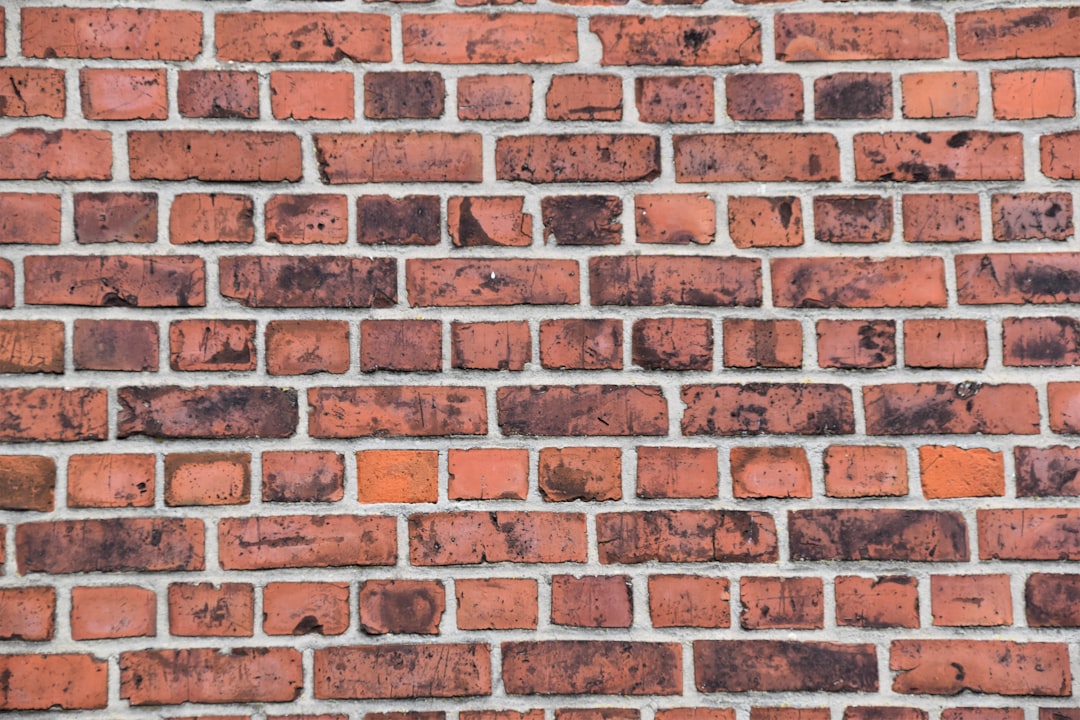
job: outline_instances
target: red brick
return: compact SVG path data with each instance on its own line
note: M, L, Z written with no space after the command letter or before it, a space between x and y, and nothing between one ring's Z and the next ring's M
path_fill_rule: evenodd
M62 305L140 307L195 307L205 305L205 289L204 260L193 256L99 256L51 255L24 257L24 269L26 277L26 303L32 305Z
M915 319L904 321L905 365L909 367L930 368L984 368L988 355L985 323L980 320L950 319ZM949 338L946 343L942 338Z
M73 455L69 458L67 468L67 502L69 507L102 507L106 508L125 507L153 507L155 498L156 459L153 454L101 454L97 455Z
M713 333L711 321L707 319L685 318L653 318L634 321L632 336L632 352L634 364L649 370L711 370L713 365Z
M1076 100L1073 71L1069 69L1040 69L1036 70L991 71L992 94L995 119L1018 120L1045 118L1070 118L1076 115Z
M724 366L740 368L798 368L802 366L802 328L798 320L762 320L725 318L723 322Z
M363 450L356 453L358 497L360 503L435 503L438 499L438 452L434 450Z
M1007 509L977 510L977 516L980 559L1068 561L1080 559L1080 543L1076 529L1080 526L1080 513L1074 508L1028 508L1024 509Z
M268 242L287 244L342 244L348 241L348 198L343 195L298 195L285 194L273 196L265 205L265 236Z
M761 267L759 259L743 257L634 255L630 256L600 256L589 259L591 301L593 305L649 306L678 305L711 307L734 306L759 306L762 302Z
M117 242L146 243L157 242L158 202L156 193L76 193L74 200L74 220L76 241L82 244Z
M177 705L185 703L256 703L289 702L297 698L303 687L301 652L295 648L278 647L274 648L231 648L226 651L210 648L143 650L120 653L120 698L128 700L132 706L151 705Z
M918 581L912 577L891 575L871 578L852 576L836 576L835 583L836 621L838 626L851 626L867 628L916 628L920 625L919 614Z
M851 72L819 77L814 81L815 120L889 119L893 117L892 76L888 73L857 73Z
M1080 146L1080 131L1069 131L1040 136L1040 146L1041 167L1043 174L1050 178L1058 179L1073 180L1080 178L1080 161L1076 160Z
M314 696L319 699L381 699L427 697L443 698L491 694L490 650L487 645L469 644L385 645L377 646L335 647L316 650L314 656Z
M571 75L556 75L552 77L546 96L546 116L548 120L561 121L617 121L622 119L623 104L622 93L622 80L618 75L604 74L575 74Z
M660 388L649 386L588 385L566 386L534 386L500 387L496 393L500 427L506 435L586 436L666 435L668 422L667 403Z
M1080 17L1065 7L1019 7L956 13L957 56L964 60L1010 60L1018 58L1080 57Z
M468 565L487 562L542 563L586 562L586 524L584 515L575 513L525 512L504 512L466 512L417 514L409 517L410 561L413 566Z
M558 63L576 62L578 58L576 18L568 14L526 13L460 13L408 14L403 16L402 38L405 63L465 64Z
M455 258L439 259L415 258L406 260L406 284L410 305L414 307L449 306L480 306L577 304L579 300L579 269L577 260L537 259L473 259Z
M213 131L175 131L133 131L128 133L129 174L132 180L185 180L194 179L209 182L296 182L302 179L301 145L298 135L286 132Z
M978 194L905 194L902 198L902 210L905 241L914 243L933 242L973 242L981 239L980 201Z
M789 511L788 522L791 558L798 561L859 560L921 562L948 562L967 561L969 557L967 530L963 516L957 512L938 512L926 510L882 509L815 509Z
M902 447L880 446L850 446L832 445L826 449L823 458L826 496L845 498L895 496L907 496L908 490L906 452Z
M0 136L0 180L112 180L112 142L110 132L95 130L62 130L50 131L22 128Z
M726 79L726 93L727 113L733 120L748 121L802 121L804 113L803 84L800 75L785 73L747 73L729 75Z
M909 707L887 706L849 706L844 709L843 720L929 720L930 714L925 710Z
M471 449L450 448L448 452L448 495L451 500L524 499L528 492L529 460L527 451L522 449L475 448Z
M777 535L773 517L762 512L690 510L661 510L599 514L596 521L597 538L600 562L604 564L624 563L631 564L646 562L777 562Z
M70 626L73 640L86 640L140 637L152 637L156 635L156 597L154 591L135 586L104 586L100 587L74 587L71 591L71 607Z
M235 371L254 370L256 366L256 353L254 345L256 330L256 321L242 320L193 320L172 321L169 328L170 366L175 371Z
M666 17L603 15L590 18L589 29L597 35L603 47L602 65L698 66L735 65L757 63L762 62L761 27L756 20L743 16L711 16L683 17L671 15Z
M649 575L648 582L649 612L653 628L681 627L730 628L729 583L728 579L689 575Z
M776 56L779 60L791 62L881 60L920 60L944 58L948 56L948 31L942 18L937 13L917 12L874 12L852 13L831 12L827 13L783 13L776 16L775 23Z
M818 364L824 368L857 369L876 369L896 366L895 320L818 320L816 324Z
M693 643L695 684L699 692L877 692L878 676L875 646L871 644L853 644L822 642L800 642L769 640L698 640Z
M643 122L656 123L712 123L715 119L714 79L707 75L683 76L639 77L635 78L635 96L639 119Z
M3 510L34 511L41 513L48 513L53 511L56 504L56 461L42 456L0 456L0 506Z
M359 243L366 244L406 245L437 245L441 240L440 217L440 200L438 196L412 195L397 199L385 195L375 196L362 196L357 199L357 232Z
M269 451L262 454L262 498L264 502L337 502L343 498L344 476L344 458L342 454L325 451Z
M44 245L59 245L61 237L61 204L60 195L32 193L6 193L0 193L0 245L17 244Z
M771 261L773 304L782 307L814 308L945 307L947 300L944 263L938 256L880 258L852 257L775 258Z
M613 641L529 641L523 642L503 642L502 647L502 677L506 692L511 695L555 694L560 695L585 694L636 696L647 695L680 695L682 683L682 658L678 643L660 643Z
M714 498L718 496L718 463L717 450L713 448L679 447L654 447L638 446L637 451L637 496L643 498Z
M376 258L329 256L267 256L225 256L219 260L219 287L224 297L250 307L262 308L305 307L381 308L393 306L397 301L396 279L398 262L392 258Z
M595 501L618 500L622 498L622 482L621 451L617 448L585 447L565 447L561 448L541 448L539 453L538 476L539 491L546 502L563 502L576 500Z
M842 385L816 384L749 383L745 384L684 385L680 396L687 406L681 424L683 435L757 435L764 434L829 435L854 433L854 413L850 388Z
M603 319L565 319L561 320L546 320L541 322L539 332L540 356L542 366L549 369L622 369L622 324L621 320Z
M335 636L345 633L350 623L349 585L345 583L285 582L272 582L266 584L263 590L263 631L269 635L304 635L312 633L327 636Z
M451 322L451 367L464 369L521 371L532 359L532 349L530 331L527 323L523 321L505 322Z
M316 134L314 138L319 171L325 184L426 182L481 182L483 177L481 136L475 133L425 132L387 132L364 134Z
M974 707L960 707L958 708L947 708L942 711L941 720L1023 720L1024 712L1022 708L996 708ZM1040 720L1055 720L1049 714L1044 717L1043 712L1047 709L1040 709ZM1062 720L1060 715L1057 720Z
M891 240L893 232L893 208L891 198L875 196L816 196L814 200L814 212L815 238L821 242L838 243L879 243Z
M856 181L922 182L958 181L1024 180L1021 134L980 131L946 131L921 133L903 132L867 133L857 134L854 139Z
M251 637L253 633L253 616L254 594L252 585L244 583L226 583L216 586L210 583L189 584L181 583L171 583L168 589L169 619L170 633L175 636L218 637Z
M556 710L554 716L555 720L639 720L641 716L641 711L636 709L622 708L565 708ZM563 3L567 0L559 0Z
M791 196L784 198L736 198L732 195L728 200L728 233L734 246L743 249L753 247L794 247L802 244L802 208L798 198Z
M714 242L716 231L716 210L714 201L707 195L666 194L662 195L635 195L635 222L638 243L686 244L708 244Z
M455 589L457 601L457 625L459 629L468 630L536 629L538 620L537 580L529 578L507 579L495 578L469 579L455 579Z
M165 458L165 503L170 506L234 505L250 502L251 471L249 453L168 453Z
M810 466L804 449L800 447L732 447L730 453L730 465L733 493L736 498L807 498L812 496Z
M232 439L265 437L282 438L294 435L298 419L297 390L254 386L217 386L185 387L166 385L150 387L123 387L118 389L117 398L120 410L117 421L117 435L120 439L136 435L160 438L189 439Z
M532 244L532 215L522 212L524 197L449 197L447 208L447 224L452 244L457 247L488 246L503 246L526 247Z
M617 245L621 243L623 226L620 221L623 208L622 200L618 196L604 195L571 195L567 196L550 196L541 198L541 207L544 226L544 244L553 241L558 245L576 246L581 245Z
M179 112L182 117L255 119L259 117L258 73L243 71L193 70L180 70L178 74L177 99Z
M1080 589L1080 575L1066 574L1032 573L1026 580L1024 602L1027 622L1029 627L1080 627L1080 606L1074 601Z
M537 184L543 183L632 182L650 181L661 175L659 139L655 136L638 134L592 134L502 136L497 139L495 153L496 179Z
M354 116L354 77L352 73L284 71L270 72L271 111L276 119L310 120L352 120Z
M48 58L74 58L132 60L192 60L202 51L202 15L198 12L168 10L113 8L23 7L22 12L22 54L27 57Z
M360 626L363 632L370 635L379 635L391 633L438 634L440 622L445 609L445 591L441 581L403 580L369 580L361 583L359 591L359 610Z
M14 270L11 261L0 257L0 308L9 308L13 306L14 302Z
M1064 434L1080 434L1080 383L1066 382L1052 382L1047 384L1047 392L1049 411L1049 423L1052 430L1057 433Z
M56 591L54 587L34 587L0 588L0 640L34 642L51 640L54 634L56 607Z
M576 577L567 575L554 575L551 580L551 622L556 625L597 628L627 628L631 626L633 618L630 577L625 575Z
M933 622L935 626L969 627L974 626L994 626L1011 625L1013 618L1009 575L932 575L930 581Z
M939 382L864 386L863 393L867 432L871 435L955 434L1038 434L1039 417L1035 389L1029 385L1009 384L992 385L973 382L951 383Z
M0 703L0 710L49 710L56 706L62 709L93 709L106 708L108 701L108 663L91 655L75 654L50 654L30 655L0 654L0 674L6 678L4 694Z
M341 374L348 371L350 364L350 335L348 322L333 320L282 320L268 322L265 333L267 373L271 375L303 375L323 372Z
M21 524L15 528L19 573L69 574L73 573L135 571L139 572L186 571L204 570L204 529L202 520L171 518L124 518L59 521Z
M834 135L821 133L727 133L721 134L676 135L673 139L676 182L704 183L721 182L815 182L836 181L840 180L840 160L838 143Z
M144 371L156 372L158 368L158 328L155 322L132 320L80 320L74 321L73 347L74 365L77 370L93 370L139 372Z
M890 647L890 669L895 672L892 687L894 692L910 694L955 695L965 690L987 694L1064 696L1071 694L1071 678L1067 645L1052 643L1025 643L991 640L943 640L893 640ZM958 664L963 669L962 673L955 671Z
M369 387L312 388L308 390L309 414L309 434L313 437L328 438L377 437L427 437L457 435L482 435L487 433L487 418L484 389L475 387L402 386L373 386Z
M435 72L367 72L364 77L365 117L371 119L433 119L443 116L446 93L445 83L441 75Z
M66 106L66 97L64 81L65 74L63 70L44 68L9 68L0 69L0 117L28 117L43 116L63 119Z
M106 390L95 389L33 388L19 387L0 389L0 407L4 408L3 420L0 424L0 442L66 442L92 440L105 440L108 436L108 402Z
M457 82L458 116L459 120L508 121L525 121L531 115L533 78L527 75L481 75L461 77Z
M1045 448L1023 447L1015 447L1014 451L1017 497L1066 496L1080 496L1080 449L1059 445L1055 445Z
M1005 473L1002 453L979 448L969 449L945 446L921 446L919 450L921 483L924 497L930 499L945 499L971 497L1004 496L1005 492Z
M957 295L959 303L971 305L1002 304L1044 304L1077 302L1080 298L1080 254L1068 253L994 253L996 254L957 255L955 259L957 279Z
M396 518L376 516L328 515L303 516L289 516L222 518L218 524L219 561L222 568L228 570L252 570L303 567L337 567L393 565L397 558Z
M64 370L64 323L58 321L36 320L0 320L0 374L35 373L62 374Z
M742 606L740 624L742 628L750 630L773 629L821 629L824 625L824 608L823 583L820 577L743 577L740 582L740 598Z
M940 71L936 72L912 73L901 75L901 87L903 99L902 113L905 118L928 119L958 117L975 117L978 111L979 95L979 84L977 72L972 71Z
M770 707L769 707L751 706L750 715L751 720L830 720L831 714L829 708ZM735 0L737 1L753 3L759 0ZM692 718L687 720L696 720Z
M1039 240L1044 239L1063 241L1073 236L1073 207L1071 194L1059 192L1055 193L1036 193L994 194L991 199L992 234L995 241Z
M442 362L442 323L435 320L363 320L360 325L360 368L362 372L387 371L440 371Z
M244 62L336 62L347 59L357 63L368 62L390 62L390 17L382 14L345 12L218 12L215 17L215 34L218 60Z
M81 69L79 75L83 117L93 120L165 120L168 116L167 82L165 69L125 69L121 70L101 68L97 69Z
M253 222L254 206L251 197L243 195L213 193L209 194L182 194L175 197L170 209L169 237L172 244L181 245L196 243L252 243L255 235Z

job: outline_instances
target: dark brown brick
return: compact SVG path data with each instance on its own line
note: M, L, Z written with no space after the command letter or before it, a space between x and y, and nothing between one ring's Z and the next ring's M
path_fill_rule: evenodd
M1031 497L1080 496L1080 448L1056 445L1044 448L1018 446L1014 450L1017 495L1021 497Z
M892 77L889 73L839 73L818 78L814 84L815 106L815 120L889 119L893 116Z
M194 256L52 256L29 256L24 259L26 281L25 300L30 305L67 305L113 307L196 307L206 305L204 260Z
M315 650L314 659L314 696L319 699L448 698L491 694L491 672L490 649L486 644L453 644L393 645L383 644L378 646L334 647Z
M524 386L499 388L496 393L500 428L507 435L574 436L593 436L666 435L668 430L668 412L667 403L660 388L648 386L580 385L576 386Z
M365 117L369 119L424 119L439 118L443 115L446 89L442 76L436 72L367 72L364 76Z
M873 644L848 644L821 642L798 642L767 640L700 640L693 643L696 688L702 692L877 692L878 676L876 650Z
M623 695L679 695L682 691L682 659L679 645L675 643L656 643L609 641L542 641L538 642L506 642L502 644L502 678L507 693L511 695L560 695L583 694Z
M204 528L202 520L170 518L113 518L102 520L76 520L19 524L15 530L19 573L38 573L61 574L95 572L143 572L198 571L204 569Z
M760 306L762 298L760 261L754 258L636 255L632 256L604 256L591 258L589 262L591 303L595 305L656 306L663 305L718 306Z
M297 390L268 387L240 387L218 386L198 387L159 386L155 387L119 387L117 396L120 409L117 432L119 438L141 435L159 438L209 439L267 437L280 438L293 436L298 421Z
M541 199L541 209L546 243L551 236L557 245L614 245L622 242L622 225L619 220L623 207L621 199L617 196L599 195L572 195L568 196L546 196Z
M1039 413L1035 390L1032 386L1011 384L992 385L975 382L956 383L922 383L867 386L863 391L867 433L872 435L957 434L1013 434L1030 435L1039 433Z
M794 560L873 560L931 562L963 562L969 559L966 523L960 513L919 510L878 509L817 509L789 511L790 554Z
M412 195L398 199L386 195L362 196L357 198L357 237L361 244L409 245L434 245L440 242L440 201L438 196Z
M606 513L597 516L597 539L601 563L686 562L775 562L778 556L776 528L772 516L762 512L686 510L663 510L640 512Z
M680 396L687 406L681 423L683 435L754 435L767 434L824 435L851 434L855 432L853 402L850 388L842 385L822 384L782 384L751 383L718 385L685 385Z
M251 307L354 307L373 308L390 307L397 302L396 278L397 264L393 258L350 258L326 256L235 256L220 258L219 263L220 288L223 296Z

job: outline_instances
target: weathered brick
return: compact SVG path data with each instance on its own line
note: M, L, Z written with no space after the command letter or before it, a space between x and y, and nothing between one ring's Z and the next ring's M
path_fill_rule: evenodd
M254 205L250 196L218 193L204 194L192 194L177 195L171 206L169 216L169 239L172 244L215 243L253 243L255 233L253 221Z
M1008 384L993 385L976 382L949 383L939 382L866 386L863 391L867 433L871 435L955 434L1038 434L1039 418L1035 389L1031 385Z
M0 245L18 244L41 245L59 245L61 238L61 203L59 195L38 193L19 193L5 192L0 194Z
M439 196L421 195L409 195L399 199L384 195L371 195L357 197L357 234L360 244L411 245L437 245L441 238L440 224L441 220L440 201Z
M697 575L649 575L648 582L649 612L653 628L683 627L722 628L730 627L729 580L722 578L705 577Z
M213 439L267 437L281 438L293 436L298 421L297 390L251 386L220 386L184 387L167 385L151 387L119 387L117 398L120 406L117 431L119 439L139 435L161 438Z
M354 62L390 62L390 16L371 13L337 12L246 12L220 12L215 15L215 35L218 60L244 62L336 62L347 59Z
M56 590L52 587L28 587L0 588L0 641L12 641L39 642L53 639L55 626L56 604Z
M957 512L940 512L925 510L876 509L814 509L790 511L788 519L791 556L795 560L857 560L927 562L947 562L966 561L969 557L967 529L963 516Z
M1054 643L1025 643L991 640L951 640L893 640L890 647L890 669L897 673L892 686L894 692L914 694L953 695L966 691L1007 695L1026 695L1062 696L1071 695L1071 676L1066 645ZM958 665L962 672L956 672Z
M551 237L557 245L618 245L622 239L622 226L619 221L623 206L622 201L618 196L595 195L573 195L569 196L549 196L541 198L541 207L546 244Z
M496 140L496 176L498 180L521 181L533 184L560 182L572 183L583 182L633 182L650 181L661 175L659 139L655 136L638 134L592 134L568 135L535 135L503 136Z
M931 580L931 609L934 626L962 627L1011 625L1013 620L1009 575L932 575Z
M285 132L274 132L173 130L169 131L133 131L128 133L129 174L133 180L198 180L208 182L296 182L302 179L301 142L296 134Z
M891 119L893 113L892 86L892 76L888 73L856 73L839 73L818 78L814 83L815 109L815 120L825 120Z
M77 370L92 370L138 372L158 370L158 328L155 322L132 320L79 320L74 321L73 346L74 365Z
M759 306L762 301L761 267L759 259L729 256L725 257L643 255L593 257L589 261L591 304L598 305L650 306L679 305L714 307L727 306Z
M528 324L524 321L480 322L473 323L451 322L451 364L453 368L485 370L500 370L521 371L532 358L531 338Z
M375 646L333 647L316 650L314 656L315 697L321 699L381 699L425 697L432 698L450 698L491 694L491 670L490 649L486 644L383 645Z
M1055 445L1044 448L1018 446L1014 448L1016 494L1020 497L1072 496L1080 495L1080 449L1061 445Z
M150 507L154 506L155 492L156 458L151 454L99 454L95 455L71 455L67 467L67 501L69 507Z
M484 388L473 387L402 386L371 386L367 387L312 388L308 390L309 416L309 432L312 437L341 438L376 436L430 437L456 435L482 435L487 433L487 417Z
M60 374L64 373L64 323L58 321L36 320L0 320L0 374L19 373L37 373Z
M112 145L110 132L95 130L60 130L50 131L22 128L0 136L0 180L112 180Z
M410 562L416 566L467 565L498 562L533 563L586 562L586 516L577 513L517 512L463 512L420 514L409 516Z
M838 143L834 135L822 133L729 133L712 135L702 134L673 136L676 182L815 182L838 181L840 177L840 160Z
M830 12L826 13L781 13L775 17L775 39L777 59L790 62L883 60L919 60L945 58L948 54L948 32L942 17L935 13L919 12L874 12L852 13Z
M178 74L177 97L178 109L181 117L255 119L259 117L259 101L258 76L255 72L216 70L180 70Z
M644 122L655 123L712 123L715 118L714 101L714 82L712 77L705 75L658 77L635 77L635 98L639 119Z
M681 695L682 679L682 659L679 644L615 641L523 641L502 643L502 676L506 693L513 695L557 695L580 694L620 695Z
M577 260L539 259L439 259L415 258L406 260L406 284L410 306L538 305L575 304L579 302L579 269Z
M877 692L878 676L875 646L871 644L848 644L824 642L800 642L769 640L698 640L693 643L695 685L700 692Z
M881 258L853 257L774 258L771 267L774 304L781 307L814 308L829 307L852 308L901 307L945 307L947 300L944 262L938 256Z
M980 200L978 194L904 194L902 200L902 211L905 241L917 243L932 242L968 242L981 240Z
M713 366L713 330L711 320L703 318L654 318L634 321L632 332L632 355L634 364L649 370L711 370Z
M447 223L452 244L458 247L487 246L501 246L526 247L532 244L532 215L523 212L524 197L501 196L497 197L449 197L447 208Z
M405 63L467 64L558 63L576 62L578 58L576 18L565 14L533 13L441 13L437 14L408 14L403 17L402 34Z
M590 18L589 29L598 36L603 48L602 65L707 66L749 64L762 62L761 27L756 20L743 16L654 17L626 15L603 15Z
M955 257L958 303L972 305L1001 304L1038 304L1071 303L1080 301L1080 255L1072 253L993 253L995 254L959 255Z
M576 369L580 370L599 369L622 369L622 321L612 319L565 319L541 321L539 331L540 358L542 367L550 369Z
M1076 98L1073 71L1069 69L1040 69L1036 70L991 71L992 98L995 119L1018 120L1045 118L1065 118L1074 117L1076 113Z
M980 559L1056 561L1072 561L1080 559L1080 536L1077 531L1080 526L1080 512L1073 508L1028 508L1024 509L993 509L977 511L979 554Z
M290 702L298 697L303 688L301 653L295 648L278 647L274 648L233 648L223 652L217 648L169 649L141 650L120 653L120 696L134 706L149 705L177 705L185 703L257 703Z
M483 178L481 136L475 133L415 132L386 132L366 134L316 134L314 138L319 171L324 183L331 184L423 182L481 182Z
M727 107L727 114L734 120L747 121L802 121L804 112L803 85L800 75L785 73L746 73L729 75L725 82Z
M831 243L878 243L891 241L893 231L893 206L891 198L876 196L816 196L814 200L814 214L815 238L820 241Z
M281 320L268 322L265 333L267 373L271 375L300 375L324 372L336 374L342 374L348 371L350 363L350 336L348 323L334 320Z
M593 501L607 501L622 499L621 483L622 479L621 451L617 448L584 447L566 447L562 448L541 448L539 453L538 472L538 487L543 500L551 502L563 502L576 500Z
M344 458L341 454L325 451L270 451L262 453L262 498L264 502L335 502L342 499L344 492Z
M438 501L438 452L434 450L363 450L356 453L358 499L361 503L433 503Z
M108 435L108 402L106 390L95 389L33 388L0 388L0 442L68 442L106 439Z
M750 630L775 629L821 629L824 625L824 606L823 580L815 577L743 577L740 582L740 599L742 606L740 624L742 628Z
M247 503L250 499L251 474L250 469L250 455L246 453L168 453L165 458L165 503L170 506L232 505Z
M531 115L533 78L527 75L481 75L461 77L457 82L458 116L459 120L504 121L525 121Z
M21 10L22 28L22 52L25 57L136 60L166 60L181 61L192 60L202 51L202 14L198 12L170 10L113 8L25 7Z
M191 307L205 305L205 287L204 260L193 256L61 256L29 256L23 259L26 281L26 304L137 307Z
M975 117L978 111L979 95L979 85L978 74L973 71L941 71L939 72L909 73L901 76L902 102L902 113L905 118L914 118L925 119L959 117Z
M604 74L575 74L571 75L557 75L552 77L546 97L546 116L548 120L559 121L617 121L622 119L623 102L622 95L622 81L618 75Z
M224 257L219 260L219 287L224 297L254 308L312 307L375 308L389 307L397 303L396 279L398 262L392 258L368 258L321 256L281 256L238 256Z
M890 320L818 320L816 324L818 364L822 367L848 369L875 369L891 367L896 365L895 322Z
M597 516L597 538L601 563L686 562L775 562L777 558L777 537L773 516L759 512L692 510L660 510L601 514Z
M1029 627L1080 627L1080 606L1074 601L1080 591L1080 575L1070 574L1033 573L1026 579L1024 601L1026 617Z
M1071 194L1060 193L1036 193L994 194L991 199L992 234L995 241L1039 240L1044 239L1063 241L1073 236L1073 208Z
M918 182L1015 180L1024 180L1022 137L1019 133L979 131L906 133L905 132L861 133L854 137L856 181Z
M835 580L836 625L870 628L919 628L919 607L918 582L915 577L890 575L870 578L854 576L838 576Z
M287 516L224 518L218 522L218 556L222 568L228 570L254 570L301 567L336 567L393 565L397 557L396 518L383 516L323 515L307 516Z
M631 594L632 588L629 575L582 576L556 575L551 578L551 622L555 625L594 628L629 628L633 620L633 614Z
M256 366L256 353L254 345L256 330L256 322L247 320L178 320L169 324L170 368L179 371L233 371L254 370Z
M263 591L263 631L269 635L295 635L317 634L325 636L335 636L345 633L350 623L349 585L344 583L288 582L272 582L265 585Z
M832 445L827 448L823 456L825 490L827 496L851 498L858 497L903 496L908 492L906 453L902 447L880 446Z
M635 195L635 218L636 238L639 243L686 244L708 244L714 242L716 231L716 210L714 201L706 194L693 195L677 194Z
M723 323L723 362L725 367L748 368L798 368L802 366L802 327L798 320L765 320L734 318L724 318Z
M1080 162L1076 159L1080 145L1080 131L1068 131L1059 133L1040 136L1040 146L1041 167L1043 174L1050 178L1068 180L1075 180L1080 178Z
M442 364L442 325L440 321L426 320L363 320L360 325L360 368L362 372L387 371L407 372L440 371Z
M855 432L851 390L844 385L820 384L813 385L750 383L744 384L684 385L681 396L686 406L681 425L683 435L754 435L767 434L824 435L851 434Z
M38 522L19 524L16 529L17 559L20 573L68 574L73 573L135 571L139 572L194 571L204 569L204 529L202 520L171 518L126 518L120 518Z
M153 591L137 586L97 586L91 587L74 587L71 591L71 634L73 640L87 640L141 637L153 637L156 633L156 596Z
M1080 57L1080 17L1066 7L1017 7L961 12L956 15L957 53L962 60L1008 60L1019 58Z
M810 465L804 449L800 447L732 447L730 453L730 465L733 495L737 498L777 498L812 497Z
M0 68L0 117L34 117L39 116L63 118L66 107L66 97L63 70L44 68Z
M666 435L668 422L667 403L659 387L646 386L592 385L563 386L505 386L496 391L500 428L508 435L581 436Z
M168 589L169 621L170 634L176 636L199 637L252 637L254 622L253 610L254 594L252 585L245 583L223 583L219 585L208 583L171 583Z
M718 456L716 448L638 446L637 451L637 496L643 498L703 498L718 497Z
M361 583L359 591L359 615L361 631L369 635L380 635L389 633L438 634L440 622L445 609L445 589L440 581L404 580L369 580Z
M367 72L364 77L364 116L369 119L427 119L438 118L443 115L446 94L445 83L441 75L435 72Z
M538 620L537 580L529 578L497 578L463 579L454 581L457 600L457 627L463 630L477 630L536 629Z
M80 70L80 90L83 117L94 120L165 120L168 115L167 82L165 70L159 69L127 69L119 70L94 68Z
M108 702L108 662L87 654L42 654L34 655L4 654L0 657L0 673L6 678L5 691L0 701L0 711L25 710L49 710L56 706L62 709L104 709Z

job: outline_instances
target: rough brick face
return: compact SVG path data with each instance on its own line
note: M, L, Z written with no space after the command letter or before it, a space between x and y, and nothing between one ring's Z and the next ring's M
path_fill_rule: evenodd
M1080 625L1080 256L1078 240L1080 10L1067 1L989 0L980 3L807 0L375 0L340 2L0 2L0 715L191 720L1017 720L1077 720L1075 631Z

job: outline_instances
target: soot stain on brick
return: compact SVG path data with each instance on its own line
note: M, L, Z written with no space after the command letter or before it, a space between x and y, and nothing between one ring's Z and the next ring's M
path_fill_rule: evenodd
M472 212L472 198L464 197L460 203L459 216L459 222L457 228L457 244L462 246L479 245L491 245L495 243L485 230L481 223Z
M833 78L817 100L817 113L821 119L854 119L882 117L891 111L891 89L888 84L869 77L860 77L847 80L840 78Z

